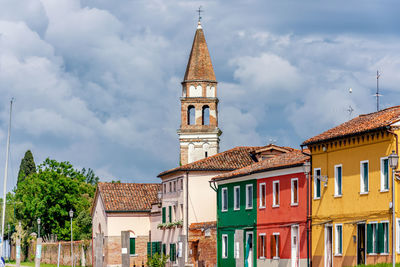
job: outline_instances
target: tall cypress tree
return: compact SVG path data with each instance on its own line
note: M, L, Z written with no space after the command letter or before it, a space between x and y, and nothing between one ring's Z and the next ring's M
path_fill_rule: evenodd
M31 174L36 172L36 167L33 156L32 152L29 150L27 150L25 154L23 159L21 160L20 169L19 169L17 185L17 187L19 183L25 180L25 178Z

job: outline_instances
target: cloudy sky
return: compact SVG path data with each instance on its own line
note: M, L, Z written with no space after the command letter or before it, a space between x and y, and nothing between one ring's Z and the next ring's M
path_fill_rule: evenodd
M221 151L240 145L264 145L273 140L276 144L296 147L307 138L360 114L375 111L376 69L381 71L381 108L400 104L400 30L399 4L395 1L328 1L248 0L244 1L132 0L0 0L0 177L3 178L10 97L15 97L12 133L9 188L14 187L21 158L27 149L31 149L38 164L48 157L61 161L69 161L79 168L91 168L105 181L116 179L126 182L157 182L157 173L178 165L178 141L176 131L179 127L179 99L182 81L197 22L196 8L203 6L203 25L219 86L219 121L223 134L221 138ZM351 114L347 111L350 105L355 111Z

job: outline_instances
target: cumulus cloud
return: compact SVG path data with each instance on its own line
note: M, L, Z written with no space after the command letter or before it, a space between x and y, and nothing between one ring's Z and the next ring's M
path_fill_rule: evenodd
M83 0L35 0L23 1L0 0L0 91L3 103L0 107L0 146L5 147L8 113L8 101L12 96L16 98L14 113L12 144L12 175L16 176L20 159L26 149L32 149L38 163L47 157L70 161L78 167L92 167L102 178L126 181L157 181L156 175L163 170L178 166L179 145L176 131L180 123L180 83L184 74L197 19L194 11L200 4L196 1L131 1L119 2ZM375 72L378 68L382 74L382 106L395 105L399 79L396 74L400 66L397 29L392 28L399 16L390 17L391 11L381 20L370 20L371 6L361 5L356 13L339 3L327 7L308 1L297 4L291 2L290 8L283 2L253 0L251 4L238 1L229 4L222 1L206 1L203 26L219 84L221 141L222 151L237 145L261 145L274 140L279 144L297 147L304 139L350 118L347 108L351 105L355 110L352 115L374 111ZM378 21L386 30L384 34L371 24L369 32L356 21ZM337 22L341 12L347 13L345 24ZM4 153L0 153L0 163L4 161ZM352 94L347 93L350 86L354 89ZM379 33L381 38L374 38Z

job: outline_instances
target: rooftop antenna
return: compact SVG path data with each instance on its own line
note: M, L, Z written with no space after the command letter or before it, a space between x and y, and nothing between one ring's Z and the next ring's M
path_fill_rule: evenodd
M376 79L377 77L376 94L375 94L377 106L377 111L379 111L379 98L381 95L379 93L379 81L380 75L379 70L377 70Z
M354 110L350 104L347 110L349 113L349 119L351 119L351 116ZM349 93L351 96L352 92L352 88L349 88Z
M198 22L201 22L202 17L201 16L201 12L204 12L204 10L202 10L202 6L199 6L198 10L195 11L198 12L199 16Z
M274 144L278 141L276 139L270 138L269 140L269 144Z

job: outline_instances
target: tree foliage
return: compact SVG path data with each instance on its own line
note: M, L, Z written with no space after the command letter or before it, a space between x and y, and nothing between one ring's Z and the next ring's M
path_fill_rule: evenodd
M25 180L25 178L31 174L36 172L36 167L33 156L32 152L29 150L27 150L24 156L24 158L22 158L18 175L17 185L17 187L19 183Z
M27 232L36 232L37 226L37 218L41 218L41 236L56 234L59 240L70 240L70 223L69 210L74 210L73 225L73 236L74 240L86 239L90 238L91 228L91 222L90 209L93 199L98 178L92 170L87 171L84 169L81 171L76 170L69 162L59 162L48 158L37 168L37 172L31 174L21 181L17 188L15 195L16 218L24 222L23 224L30 228Z

